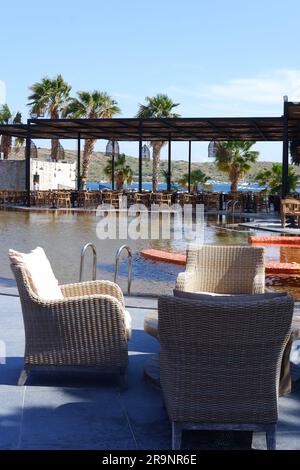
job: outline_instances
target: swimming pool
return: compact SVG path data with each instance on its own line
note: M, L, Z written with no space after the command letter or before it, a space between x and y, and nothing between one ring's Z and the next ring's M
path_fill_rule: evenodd
M162 239L154 240L99 240L96 235L96 228L99 218L91 213L63 213L58 211L48 212L26 212L0 211L0 283L4 286L9 284L12 277L7 256L8 249L12 248L22 251L27 251L41 245L45 250L50 260L56 275L60 283L77 282L79 275L80 253L82 246L90 241L96 245L98 254L97 273L97 278L113 280L114 270L115 254L120 245L127 244L131 247L133 254L133 272L132 293L155 295L172 292L177 275L185 267L163 263L159 263L146 260L139 254L142 249L151 248L179 252L184 252L186 247L186 240L166 240ZM246 220L235 216L233 221L232 216L205 215L204 240L205 244L232 245L247 245L249 234L262 234L267 232L252 231L238 226L239 222ZM266 284L276 290L283 290L288 289L296 298L300 298L300 277L276 276L266 277ZM271 246L266 248L266 259L272 261L279 261L300 262L300 248ZM121 260L119 282L126 292L127 278L127 263L125 253ZM91 254L86 255L84 278L89 279L92 273L92 265Z

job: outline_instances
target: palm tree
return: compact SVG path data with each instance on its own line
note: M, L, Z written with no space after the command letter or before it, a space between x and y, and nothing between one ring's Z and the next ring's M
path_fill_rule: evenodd
M267 186L270 190L271 193L276 193L281 194L282 190L282 163L272 163L271 169L265 169L259 172L256 176L255 180L262 186ZM300 181L300 177L295 174L295 169L289 165L288 172L288 186L290 192L294 192Z
M299 166L300 164L300 141L298 140L293 140L289 142L289 146L291 158L292 163L295 165Z
M49 115L51 119L58 119L69 101L69 95L71 87L68 83L64 81L63 77L59 74L53 79L44 76L41 81L34 84L29 88L33 93L28 97L31 115L35 114L39 116L45 114ZM59 143L58 139L51 139L51 157L53 161L57 161L58 157L58 153Z
M14 149L16 154L19 153L20 150L23 146L25 139L26 138L20 137L16 137L14 141ZM21 124L22 122L22 116L20 112L17 112L14 117L13 119L13 123L16 124Z
M251 165L257 161L260 152L250 150L251 148L256 142L252 141L224 141L217 143L216 150L215 162L218 169L228 174L229 179L231 183L231 191L237 191L238 183L241 178L251 169Z
M123 184L131 184L133 176L133 172L130 166L126 164L126 155L124 154L119 154L116 161L115 162L115 173L116 177L117 191L121 191L123 188ZM109 178L111 182L112 179L112 162L110 161L107 165L104 170L104 172Z
M20 124L22 121L22 117L20 112L17 112L14 116L7 104L4 104L0 110L0 124ZM0 150L3 154L4 159L8 159L10 153L12 149L12 137L8 135L1 135ZM15 138L14 145L17 152L23 144L24 139L20 138Z
M91 119L104 118L111 118L115 115L121 112L117 102L110 97L107 93L95 90L92 93L83 91L77 93L78 98L73 98L64 111L64 115L75 118L87 118ZM82 167L81 182L82 188L85 189L90 161L96 141L96 139L85 139L85 141Z
M138 118L174 118L179 117L179 114L172 112L173 108L177 107L180 103L175 103L165 94L158 94L153 97L146 97L146 105L140 104L139 109L137 115ZM154 140L156 141L151 141L153 162L153 174L152 176L153 190L155 193L158 189L158 172L160 160L160 154L162 147L165 145L166 141Z
M200 185L201 183L204 188L208 179L209 179L204 172L203 173L201 169L196 169L192 171L191 172L191 179L190 177L192 188L192 192L196 193L198 188L199 183ZM179 181L179 184L182 186L188 187L189 181L189 177L188 173L185 173Z

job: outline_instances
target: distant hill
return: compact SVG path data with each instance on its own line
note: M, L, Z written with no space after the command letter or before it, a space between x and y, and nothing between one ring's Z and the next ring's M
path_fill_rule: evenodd
M104 169L110 159L102 152L94 152L91 161L89 171L89 181L98 181L107 179L104 173ZM219 171L213 161L208 162L192 163L192 169L200 168L208 177L214 180L224 182L228 181L227 175ZM172 162L172 179L174 182L178 181L183 174L188 172L188 164L186 160L177 160ZM252 169L246 176L245 181L253 181L258 172L264 169L271 167L272 162L259 161L253 165ZM151 181L152 177L152 160L143 162L143 177L144 181ZM126 159L128 164L132 168L134 176L134 180L138 180L138 157L127 156ZM38 148L38 158L42 160L46 159L50 157L50 149ZM77 157L75 150L65 150L65 160L69 162L75 161ZM24 152L20 151L17 155L12 153L10 157L12 159L24 159ZM160 170L167 169L168 164L166 160L161 160ZM300 167L295 167L297 173L300 177ZM163 181L163 177L161 175L159 180Z

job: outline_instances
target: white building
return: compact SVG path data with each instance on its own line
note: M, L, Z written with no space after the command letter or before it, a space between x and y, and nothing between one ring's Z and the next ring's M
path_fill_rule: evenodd
M69 163L61 161L57 162L47 161L35 159L31 159L30 166L31 166L30 177L30 181L31 189L49 190L50 189L75 189L76 185L76 163ZM9 189L25 189L25 160L0 160L0 190ZM34 181L38 180L38 185L34 185Z

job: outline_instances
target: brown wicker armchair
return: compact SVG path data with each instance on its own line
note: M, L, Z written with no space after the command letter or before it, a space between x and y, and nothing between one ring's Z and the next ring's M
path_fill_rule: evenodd
M260 247L236 246L226 246L204 245L205 246L189 245L187 253L186 271L178 274L176 285L177 290L196 292L207 292L225 294L251 294L264 292L265 284L264 249Z
M127 385L128 343L130 328L126 319L125 303L122 292L118 285L108 281L95 281L64 285L60 287L65 298L51 301L40 299L32 290L25 269L11 264L11 268L16 278L22 309L25 333L24 369L20 376L18 385L24 385L30 369L38 367L43 368L54 366L58 368L68 366L85 368L114 369L120 376L120 386L125 389Z
M160 358L160 381L167 410L172 426L172 449L180 449L181 441L181 431L184 429L266 431L267 449L276 449L277 404L281 361L284 349L290 336L290 330L293 312L293 298L286 296L263 300L233 303L229 301L225 302L187 300L163 295L159 299L158 308L159 314L158 331L161 349Z

